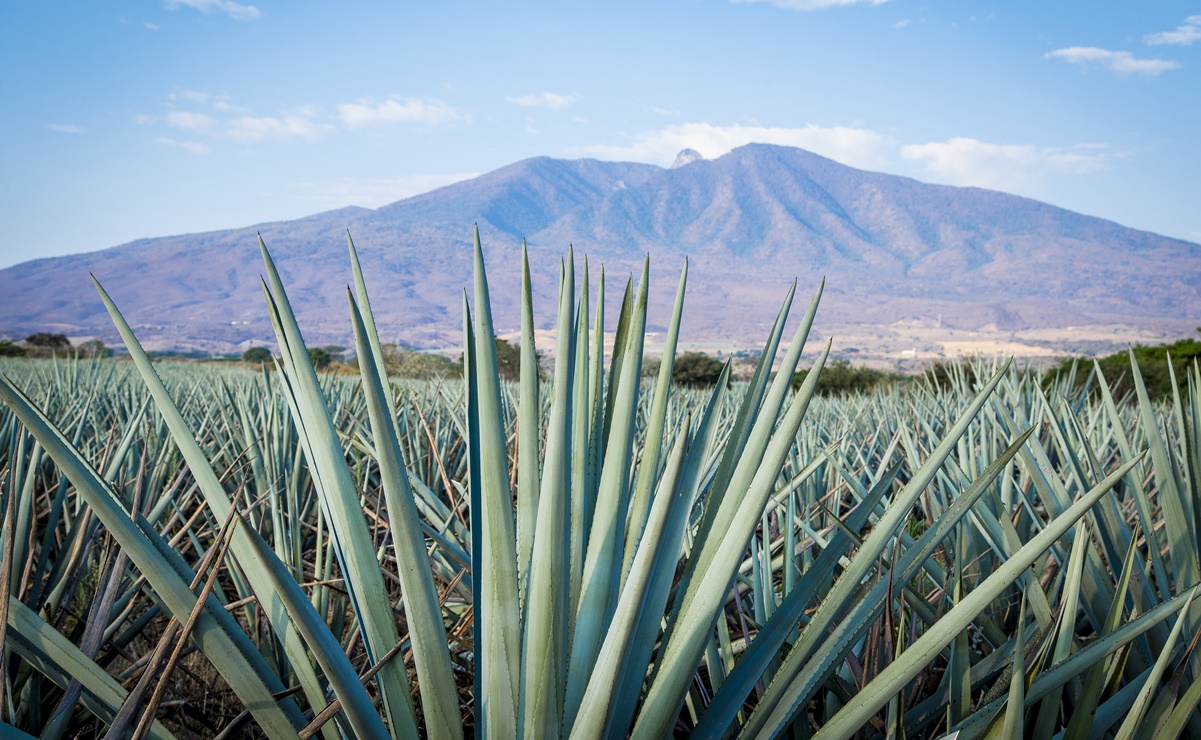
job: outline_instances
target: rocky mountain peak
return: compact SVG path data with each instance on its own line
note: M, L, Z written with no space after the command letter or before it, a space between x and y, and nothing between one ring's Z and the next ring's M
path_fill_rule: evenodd
M694 149L686 148L677 155L670 169L676 169L687 165L697 161L703 161L704 157Z

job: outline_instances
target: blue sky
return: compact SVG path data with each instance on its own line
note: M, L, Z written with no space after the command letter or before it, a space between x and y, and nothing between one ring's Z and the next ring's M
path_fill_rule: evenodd
M953 2L818 0L522 3L302 2L211 0L145 0L138 2L42 2L9 4L0 27L0 267L36 257L95 250L141 237L220 229L301 216L350 204L374 207L531 156L592 157L669 164L679 150L691 146L710 158L751 140L801 146L848 164L938 182L1001 189L1164 234L1201 242L1199 114L1201 110L1201 3Z

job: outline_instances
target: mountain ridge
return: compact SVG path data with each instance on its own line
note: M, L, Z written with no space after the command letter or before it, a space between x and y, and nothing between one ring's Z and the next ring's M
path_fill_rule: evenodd
M537 315L548 327L560 259L574 243L577 255L590 254L593 281L598 261L606 264L612 317L622 288L613 275L638 272L645 253L652 255L652 329L664 319L684 257L691 258L684 331L689 341L752 347L763 342L759 325L769 322L794 275L804 296L824 273L829 279L817 326L827 330L945 314L950 328L1012 331L1076 325L1119 324L1181 331L1201 319L1201 245L1137 230L1018 196L977 188L960 188L852 168L804 150L753 143L711 160L698 159L670 169L645 164L535 157L375 209L347 207L296 219L226 230L140 240L95 252L36 260L0 270L0 290L5 306L0 333L18 337L42 329L115 340L107 316L86 279L93 271L149 346L230 351L272 339L257 279L261 271L256 234L261 233L280 268L308 340L344 344L349 332L343 287L350 277L344 242L347 228L356 242L384 337L429 347L453 347L461 329L461 289L470 283L471 224L478 223L487 255L498 331L516 327L521 239L529 242Z

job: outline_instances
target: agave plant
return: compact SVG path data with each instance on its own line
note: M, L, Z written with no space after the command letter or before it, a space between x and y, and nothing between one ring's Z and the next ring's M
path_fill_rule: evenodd
M1195 366L1168 408L1150 403L1134 363L1136 398L1114 399L1098 366L1082 386L1069 377L1044 390L1037 376L984 360L949 377L950 390L927 384L834 401L814 397L832 343L820 349L800 389L791 389L821 298L820 284L787 345L783 340L796 285L787 292L749 383L732 384L729 364L711 392L671 384L689 271L682 270L657 378L641 381L648 308L649 258L637 284L627 281L606 367L603 269L593 297L586 258L578 281L572 252L560 264L553 375L540 381L528 260L523 250L521 378L511 386L497 372L489 287L477 232L473 294L464 296L463 381L405 385L389 380L362 269L348 238L354 287L347 295L359 375L353 380L316 374L279 273L263 243L264 294L280 347L275 372L184 371L153 364L104 288L96 286L133 360L128 366L94 360L5 361L0 442L6 512L0 578L0 635L19 661L0 663L3 730L52 736L104 727L108 736L170 737L184 726L166 700L205 670L234 716L210 728L225 736L250 723L277 737L637 737L899 736L1201 735L1194 590L1198 582L1200 374Z

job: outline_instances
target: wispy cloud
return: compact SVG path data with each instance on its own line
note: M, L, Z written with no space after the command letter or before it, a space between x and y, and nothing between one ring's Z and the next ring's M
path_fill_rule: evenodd
M1007 190L1022 190L1051 175L1092 173L1106 168L1115 155L1107 146L1086 144L1069 147L1040 147L1028 145L993 144L966 137L955 137L945 141L901 146L900 153L902 158L920 165L927 174L944 183Z
M224 96L214 96L209 93L190 91L172 94L171 99L180 99L202 104L209 103L212 109L223 115L214 116L204 112L181 110L172 110L166 113L163 119L166 124L172 128L222 140L245 144L252 144L270 140L298 139L305 141L315 141L336 130L333 124L318 120L318 111L311 107L301 107L276 116L259 116L247 115L246 109L230 105L224 100ZM154 119L146 117L138 122L153 123ZM178 143L173 141L162 143Z
M544 108L554 110L566 109L579 101L581 97L576 94L563 95L549 92L543 93L533 93L517 96L506 96L506 100L519 106L528 107Z
M188 111L171 111L165 117L166 123L174 128L190 131L199 131L212 130L216 125L216 120L207 114Z
M1094 47L1080 47L1076 46L1056 50L1043 55L1048 59L1058 59L1079 65L1085 68L1095 66L1107 69L1119 74L1128 75L1156 76L1164 72L1181 66L1175 61L1159 59L1140 59L1135 57L1129 51L1115 51Z
M707 158L718 157L737 147L750 143L765 143L801 147L855 167L882 168L892 157L897 144L890 136L865 128L840 126L828 127L812 125L796 128L770 127L737 124L726 126L695 122L668 126L660 130L635 135L629 143L622 145L598 145L581 148L581 153L605 159L641 161L665 165L670 164L682 149L692 148Z
M331 124L318 122L304 115L285 115L280 117L265 117L243 116L231 120L223 133L227 138L240 143L257 143L263 141L296 138L308 141L315 141L334 131L335 127Z
M219 112L230 114L250 114L250 109L234 105L228 102L229 94L224 92L220 93L212 93L204 91L183 90L169 95L168 100L184 100L202 105L206 105Z
M1143 38L1146 43L1152 45L1189 45L1201 39L1201 15L1193 15L1186 18L1183 24L1179 26L1173 31L1162 32L1148 35Z
M189 7L204 13L218 12L238 20L253 20L261 17L261 11L253 5L247 5L229 0L165 0L164 5L167 9L176 10L182 7Z
M819 10L834 7L839 7L855 5L882 5L889 0L730 0L735 3L767 2L776 7L792 10L805 11Z
M401 99L393 98L378 104L368 98L355 103L343 104L337 107L339 117L347 126L354 127L401 123L411 123L434 125L469 119L469 114L439 100Z
M153 31L157 31L161 29L161 26L158 24L150 22L144 22L143 25L146 28Z
M1058 176L1086 175L1106 169L1126 154L1105 144L1079 144L1064 146L991 143L968 137L954 137L941 142L905 143L886 133L858 126L808 126L788 128L753 125L723 126L694 122L641 133L625 144L590 146L575 150L575 154L613 160L638 161L668 166L682 149L693 149L710 160L751 142L800 147L850 166L905 175L942 183L997 189L1037 197L1048 180Z
M201 142L191 141L181 141L168 137L157 137L156 142L162 144L181 148L195 155L201 156L210 153L211 149L205 144Z
M654 106L650 110L657 115L672 117L681 115L679 109Z
M374 208L458 182L476 177L480 173L469 172L445 174L421 174L397 178L366 178L344 177L321 183L303 183L293 186L293 190L298 191L304 199L321 208L336 208L351 205Z
M75 124L53 123L49 123L45 126L51 130L59 133L74 134L82 134L87 132L87 128Z

